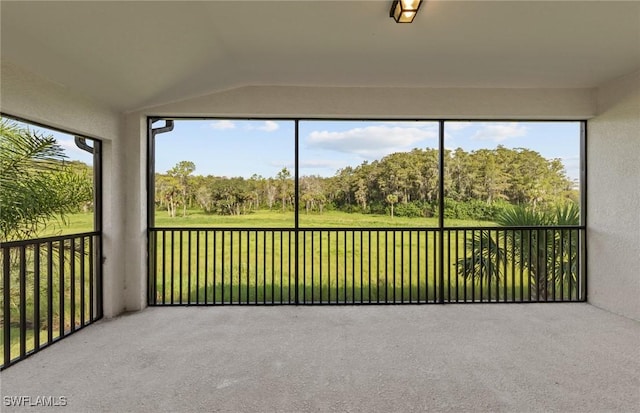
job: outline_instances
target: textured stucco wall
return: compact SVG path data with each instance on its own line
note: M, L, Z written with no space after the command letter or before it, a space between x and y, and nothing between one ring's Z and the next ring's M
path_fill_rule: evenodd
M640 109L640 71L602 86L597 93L598 115L588 122L588 249L589 303L605 309L640 321Z
M595 115L595 102L592 89L530 89L394 88L264 86L248 86L183 101L146 109L145 113L168 116L262 116L348 118L450 118L485 119L493 118L506 119L584 119Z
M124 239L123 239L125 263L124 280L125 291L123 293L126 311L136 311L145 308L147 304L146 292L147 280L147 226L146 169L147 165L146 152L147 131L146 117L139 114L132 114L124 117L124 129L123 134L126 145L126 160L125 164L126 186L127 195L125 201Z
M73 94L62 85L56 84L23 69L9 62L2 61L0 68L0 109L7 114L91 137L110 140L116 139L119 134L120 120L119 114L105 106L101 105L77 95Z

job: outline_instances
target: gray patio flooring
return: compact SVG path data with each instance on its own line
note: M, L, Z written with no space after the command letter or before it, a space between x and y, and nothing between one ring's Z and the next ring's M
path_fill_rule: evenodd
M640 411L640 324L586 304L552 304L500 305L289 307L201 307L155 308L97 323L0 373L3 411L128 412L254 411L311 412L500 411L625 412ZM7 408L4 396L66 396L66 408Z

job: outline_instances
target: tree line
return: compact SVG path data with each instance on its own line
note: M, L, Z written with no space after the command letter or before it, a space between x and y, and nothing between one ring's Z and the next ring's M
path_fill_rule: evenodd
M576 185L567 176L560 159L547 159L535 151L523 148L510 149L500 146L496 148L466 151L461 148L444 151L445 216L451 218L486 219L510 205L526 205L535 210L578 200ZM327 209L354 212L426 217L436 215L439 195L438 149L420 149L416 148L409 152L397 152L371 162L366 161L355 167L350 166L340 169L331 177L308 175L299 178L299 208L302 213L321 213ZM294 208L294 184L292 172L284 167L272 178L254 174L250 178L195 175L196 167L192 161L181 161L165 173L156 173L155 190L156 205L173 217L180 211L185 216L188 208L199 208L206 213L225 215L242 215L261 209L286 211Z

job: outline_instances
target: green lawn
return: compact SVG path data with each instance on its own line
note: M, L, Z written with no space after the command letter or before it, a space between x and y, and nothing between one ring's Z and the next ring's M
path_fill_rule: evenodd
M175 218L168 217L165 211L156 211L156 227L216 227L283 228L294 228L294 213L290 212L260 210L246 215L234 216L225 216L205 214L200 211L187 211L186 218L179 214ZM436 228L438 224L438 218L418 218L396 217L392 218L388 215L349 213L338 211L327 211L321 214L316 213L308 214L301 212L299 217L300 226L304 228L325 227L396 227L400 228L411 227ZM466 220L456 220L446 219L445 226L495 226L493 222Z
M188 210L186 216L169 217L165 211L160 210L156 212L156 227L226 227L259 228L294 228L294 213L290 212L260 210L249 214L237 216L226 216L206 214L199 210ZM387 215L348 213L337 211L328 211L321 214L306 214L301 212L299 216L300 226L304 228L327 228L331 227L376 228L382 227L415 228L436 228L438 224L438 218L421 218L391 217ZM42 236L70 234L93 231L93 213L88 213L68 214L64 220L51 221L44 230ZM494 222L482 221L445 219L445 225L450 227L471 226L495 226Z

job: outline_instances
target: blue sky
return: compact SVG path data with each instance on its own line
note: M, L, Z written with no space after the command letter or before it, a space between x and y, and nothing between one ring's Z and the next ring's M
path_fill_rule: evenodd
M294 165L294 121L190 120L177 120L173 131L156 137L156 170L163 173L181 160L192 160L196 165L196 174L209 175L248 177L255 173L266 177L273 176L284 167L292 169ZM438 122L397 121L393 122L369 121L300 121L300 175L333 176L338 168L360 165L364 160L373 161L393 152L408 151L414 148L438 148ZM561 158L570 179L578 179L579 172L580 122L446 122L445 127L445 147L449 149L460 147L468 151L484 148L490 149L502 145L509 148L527 148L537 151L547 158Z
M195 174L250 177L253 173L266 177L275 176L284 166L292 170L294 166L295 125L293 121L248 120L176 120L174 131L156 136L156 171L165 172L182 160L192 160L196 166ZM408 151L414 148L438 148L438 122L397 121L392 122L374 121L300 121L300 175L333 176L337 169L347 166L356 166L365 161L373 161L393 152ZM490 149L502 145L508 148L526 148L537 151L547 158L561 158L570 179L579 179L580 139L580 122L445 122L445 148L450 149L461 147L467 151L485 148ZM77 148L71 135L40 128L30 127L38 131L54 135L70 159L80 160L88 164L92 163L91 155Z

